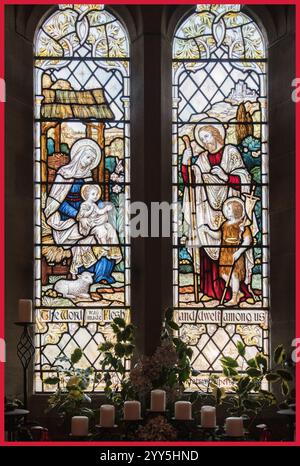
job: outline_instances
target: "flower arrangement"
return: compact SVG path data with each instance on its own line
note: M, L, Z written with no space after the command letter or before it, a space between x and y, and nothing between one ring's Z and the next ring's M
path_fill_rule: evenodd
M152 356L141 356L130 371L126 370L126 360L132 357L135 349L134 338L134 326L126 323L122 318L116 318L111 325L115 336L114 342L106 342L99 346L99 350L103 354L102 369L104 371L105 393L109 400L118 407L122 407L125 400L141 399L153 389L160 388L166 390L168 402L172 402L180 398L192 374L197 376L198 372L192 369L191 360L193 353L192 349L179 338L173 338L174 331L179 329L173 318L173 309L167 309L161 332L161 343Z
M177 436L177 432L175 428L162 416L158 416L151 419L143 426L139 426L135 434L137 439L143 441L172 441L176 440Z
M198 375L197 371L193 370L191 360L193 353L192 349L179 338L174 338L174 331L180 330L177 324L173 319L173 311L171 308L166 310L161 336L161 343L152 356L148 357L144 356L138 362L132 369L130 375L131 382L136 392L145 394L153 389L160 388L165 390L167 394L167 401L172 402L181 397L192 375Z
M64 418L79 415L93 417L94 411L87 406L91 403L91 399L85 391L90 384L94 370L90 367L84 369L76 367L83 355L81 348L76 348L71 355L70 358L64 356L57 359L57 364L54 368L57 374L56 376L47 377L44 381L45 384L51 385L57 387L56 391L49 396L47 412L54 410L58 413L59 417Z

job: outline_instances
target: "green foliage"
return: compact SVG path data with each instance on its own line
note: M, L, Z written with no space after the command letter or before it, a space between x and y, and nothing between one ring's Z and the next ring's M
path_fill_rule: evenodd
M242 341L238 341L237 344L237 346L238 354L243 357L245 356L246 348L246 347L243 343Z
M71 362L73 366L74 365L79 362L82 357L83 354L81 349L80 348L76 348L72 354L70 360L71 358Z
M275 364L281 364L285 361L286 357L286 352L283 346L284 345L279 345L275 350L273 359Z
M230 368L234 368L238 367L238 362L234 359L230 357L222 357L220 360L224 368L225 367Z
M123 406L124 401L133 399L136 395L130 382L126 368L126 360L131 359L135 350L134 339L134 326L131 324L127 324L124 319L119 317L114 319L111 325L115 338L113 342L103 342L98 348L102 356L101 361L101 368L103 372L102 379L104 381L105 387L104 392L110 402L114 404L118 410Z
M169 393L173 392L175 395L183 392L190 381L191 376L197 376L199 372L192 369L192 364L193 350L179 338L177 337L176 333L180 328L173 318L173 309L166 309L165 317L162 328L161 337L161 346L156 351L152 357L146 358L141 358L137 367L138 377L143 386L147 386L147 394L151 388L164 388ZM113 320L111 325L114 335L114 342L106 342L99 346L99 350L102 354L101 366L103 373L103 380L105 384L105 393L107 397L117 408L121 408L125 400L136 399L140 399L143 394L140 387L135 384L135 380L128 373L125 368L125 360L131 358L135 350L134 335L135 328L132 324L128 324L122 319L118 318ZM191 395L191 402L196 402L199 397L198 393L196 392Z
M285 367L286 352L282 344L276 348L273 355L274 367L268 368L268 359L263 353L259 352L251 359L245 360L245 347L242 342L238 342L237 345L238 354L244 359L245 363L240 368L238 361L230 357L222 357L221 361L224 375L229 379L228 381L232 391L227 396L223 396L220 388L216 387L214 394L218 403L224 403L228 412L230 415L243 416L248 418L251 425L255 418L265 408L274 404L278 404L277 400L273 393L263 388L265 380L272 384L276 383L280 384L282 395L287 396L290 392L290 384L293 380L293 376Z
M91 402L90 398L85 392L86 388L90 385L93 373L93 369L90 367L84 369L75 367L78 364L84 354L80 348L76 348L69 358L65 356L61 357L56 360L57 365L53 368L56 372L57 376L51 376L44 379L44 384L53 386L57 386L55 393L51 394L48 400L48 405L47 412L54 410L57 411L58 415L63 418L78 415L85 415L89 417L93 417L94 413L88 406Z
M162 381L162 386L167 387L165 386L173 387L177 386L182 392L190 382L191 376L197 376L198 372L192 369L193 350L182 340L178 336L174 336L174 330L176 333L179 329L178 324L174 321L172 308L168 308L165 312L165 319L164 319L161 337L162 340L169 340L174 346L175 351L177 355L177 363L173 367L169 367L167 377L165 381ZM190 401L194 403L198 400L198 395L190 395Z

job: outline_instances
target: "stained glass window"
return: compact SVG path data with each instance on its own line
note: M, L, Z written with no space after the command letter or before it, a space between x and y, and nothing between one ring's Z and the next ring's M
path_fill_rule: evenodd
M178 206L173 217L173 301L180 335L193 348L193 366L202 373L194 378L192 387L206 389L210 374L222 374L221 356L231 356L243 366L243 358L238 355L236 344L241 340L246 346L246 360L259 351L268 354L269 298L268 255L268 184L267 105L267 68L266 45L262 32L252 18L240 10L240 5L210 5L202 4L179 24L173 39L172 81L173 85L173 160L173 202ZM220 381L225 387L228 382L224 376Z
M130 316L130 246L128 208L130 190L129 61L129 40L124 26L102 5L66 5L57 6L37 30L34 47L35 141L34 173L35 187L35 326L35 391L41 392L54 390L43 382L49 376L57 359L71 354L77 346L84 350L84 356L80 362L82 367L93 366L96 372L100 369L98 345L105 340L112 338L110 323L114 317L121 316L128 320ZM99 391L103 389L101 383L94 383L88 390Z

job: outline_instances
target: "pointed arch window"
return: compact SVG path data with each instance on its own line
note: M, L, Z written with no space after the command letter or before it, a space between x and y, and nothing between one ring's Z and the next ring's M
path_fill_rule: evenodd
M193 388L207 389L209 375L222 373L221 358L228 356L237 360L242 368L244 358L249 359L259 350L268 355L269 343L269 287L268 264L269 251L268 228L268 144L267 97L267 46L262 32L254 20L241 10L241 5L217 5L201 4L179 24L173 39L172 85L173 93L173 202L179 205L174 214L173 245L173 302L180 335L193 348L193 367L201 372L193 381ZM236 347L240 340L246 347L245 357L240 356ZM223 378L225 387L228 382Z
M85 351L80 363L84 367L93 366L96 374L100 370L98 344L112 337L109 322L118 315L130 320L130 245L128 211L127 206L130 195L130 98L129 91L130 69L129 37L122 23L102 5L59 5L44 20L36 32L34 47L34 63L35 155L34 160L35 206L35 348L35 392L44 392L54 390L43 381L52 374L53 366L58 359L70 356L77 346ZM96 379L88 389L92 391L100 391L104 388Z

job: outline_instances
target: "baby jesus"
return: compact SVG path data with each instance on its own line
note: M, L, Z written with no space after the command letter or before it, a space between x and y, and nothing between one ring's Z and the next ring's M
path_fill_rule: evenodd
M226 219L218 230L212 230L206 225L201 227L210 237L221 240L221 247L219 257L219 271L220 275L224 280L227 288L230 284L232 291L232 299L225 304L228 306L234 306L238 305L243 294L240 290L240 282L245 281L246 271L245 256L249 247L252 242L252 235L250 227L250 221L245 212L245 208L243 200L237 197L233 197L226 200L223 205L223 213Z
M101 196L101 188L97 185L90 185L86 184L81 189L81 195L84 200L80 205L80 209L77 215L77 220L79 223L79 231L83 236L87 236L90 234L94 234L100 243L104 243L110 229L110 225L108 222L108 212L112 209L112 205L105 205L104 207L100 208L97 204Z
M101 189L98 185L84 184L81 189L81 196L83 200L76 218L78 225L79 233L83 236L72 248L72 261L70 271L75 277L78 273L80 267L89 268L95 256L95 252L90 248L91 244L97 245L97 258L104 256L119 262L122 258L122 253L119 246L119 241L117 233L113 226L109 223L108 212L112 210L113 205L107 203L99 206L98 202L101 196Z

